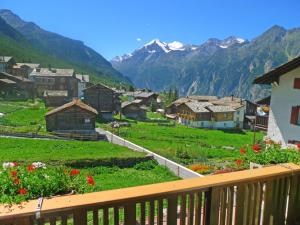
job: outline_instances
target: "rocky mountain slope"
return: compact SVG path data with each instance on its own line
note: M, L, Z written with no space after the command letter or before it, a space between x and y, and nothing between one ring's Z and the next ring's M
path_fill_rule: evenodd
M178 88L181 95L199 94L202 95L217 95L219 96L232 95L240 96L251 99L255 99L266 96L269 92L269 88L251 84L255 77L287 61L300 54L300 29L294 29L288 30L279 26L274 26L256 38L250 41L232 36L223 40L215 39L210 39L200 45L185 45L179 42L166 43L156 39L139 49L130 54L115 58L111 60L112 65L118 70L131 79L136 86L149 88L156 91L165 90L171 88Z

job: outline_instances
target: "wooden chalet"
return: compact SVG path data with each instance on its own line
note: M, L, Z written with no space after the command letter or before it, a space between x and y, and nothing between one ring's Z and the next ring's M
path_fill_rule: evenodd
M123 102L122 104L122 108L121 112L125 117L138 120L144 120L147 118L146 111L147 113L147 109L143 106L140 105L141 101L141 100L138 99L131 102Z
M83 90L84 96L84 102L94 108L99 112L99 116L104 120L112 120L114 114L120 111L121 107L121 105L118 93L112 89L104 85L99 83L99 84L94 85Z
M153 92L142 92L140 93L139 93L135 95L135 99L139 99L142 100L142 105L144 105L150 107L150 106L154 106L154 108L157 108L158 102L157 103L158 96L159 95Z
M74 70L72 69L67 69L47 68L36 68L29 74L29 79L35 82L36 91L38 96L42 97L45 91L48 90L53 90L68 91L68 95L70 98L77 97L78 97L78 79L76 79Z
M58 132L75 131L95 131L95 124L98 113L97 110L85 104L79 100L75 99L73 101L54 109L46 114L45 118L46 120L46 129L51 132L54 131Z
M28 79L20 77L14 76L5 72L0 72L0 76L1 82L0 86L4 88L0 91L5 91L5 95L12 98L16 97L17 98L33 98L35 94L34 87L34 83Z
M11 70L11 74L15 75L16 76L24 77L25 78L29 78L29 76L33 71L34 69L39 68L40 68L40 64L32 63L16 63Z
M57 107L65 104L69 102L70 100L70 98L68 96L68 92L65 90L62 91L58 90L47 90L46 92L45 90L43 97L45 102L45 106L48 107Z
M15 63L15 61L13 57L9 56L0 56L0 72L5 72L10 73L12 68L13 68L13 66Z

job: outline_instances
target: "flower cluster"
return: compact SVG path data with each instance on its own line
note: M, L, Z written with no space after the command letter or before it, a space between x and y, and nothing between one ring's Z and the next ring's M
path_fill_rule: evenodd
M33 199L43 196L44 197L50 197L58 194L81 193L92 191L95 184L94 178L90 175L85 176L81 174L79 170L75 169L70 170L61 166L57 167L46 167L46 164L40 162L36 162L26 165L20 165L14 162L5 162L3 165L3 171L0 172L0 184L1 182L0 191L0 203L18 203L26 200Z

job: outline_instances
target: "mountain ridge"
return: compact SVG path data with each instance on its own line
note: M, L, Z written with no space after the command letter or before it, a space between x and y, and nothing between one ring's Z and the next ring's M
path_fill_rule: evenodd
M258 76L300 54L300 29L296 28L288 30L278 25L274 25L263 33L250 41L239 37L231 36L222 40L214 38L209 39L200 45L184 45L187 46L193 46L193 49L189 48L184 51L173 51L165 52L161 51L153 52L145 51L144 47L134 51L127 57L121 61L111 60L113 66L131 79L136 86L147 88L157 91L166 90L170 88L178 88L181 96L192 94L213 95L223 96L228 95L236 95L254 100L265 96L269 94L269 89L265 86L252 85L253 79ZM157 82L159 78L161 82Z

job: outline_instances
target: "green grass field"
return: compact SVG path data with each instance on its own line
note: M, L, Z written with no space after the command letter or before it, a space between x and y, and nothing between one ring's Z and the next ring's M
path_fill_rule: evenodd
M19 132L23 133L34 132L39 131L40 134L46 133L45 128L45 121L44 117L47 110L46 109L43 102L39 101L34 102L30 101L0 101L0 113L4 113L4 116L0 118L0 131L13 132Z
M251 145L253 142L253 132L234 131L230 130L225 131L219 130L212 130L192 128L179 125L175 127L158 126L156 123L140 122L136 123L132 123L130 128L125 127L120 128L119 135L133 142L168 158L185 164L190 164L191 161L202 162L213 164L222 163L225 161L232 161L239 157L239 149L246 144ZM177 152L187 152L188 156L191 160L184 160L177 156L180 154ZM257 133L257 140L262 139L263 135L262 133Z
M169 181L179 179L166 168L156 165L152 168L143 170L130 167L120 168L113 164L113 160L111 166L92 166L95 161L100 160L109 161L116 158L119 159L138 158L145 157L145 153L135 152L124 147L111 144L107 142L91 142L73 141L51 140L26 139L20 138L0 138L0 163L11 161L16 161L22 164L27 164L36 161L40 161L45 163L50 166L62 165L72 168L79 168L75 166L70 167L67 163L79 162L86 159L89 163L82 168L80 167L81 172L86 175L91 174L95 180L95 191L105 190L142 185Z

